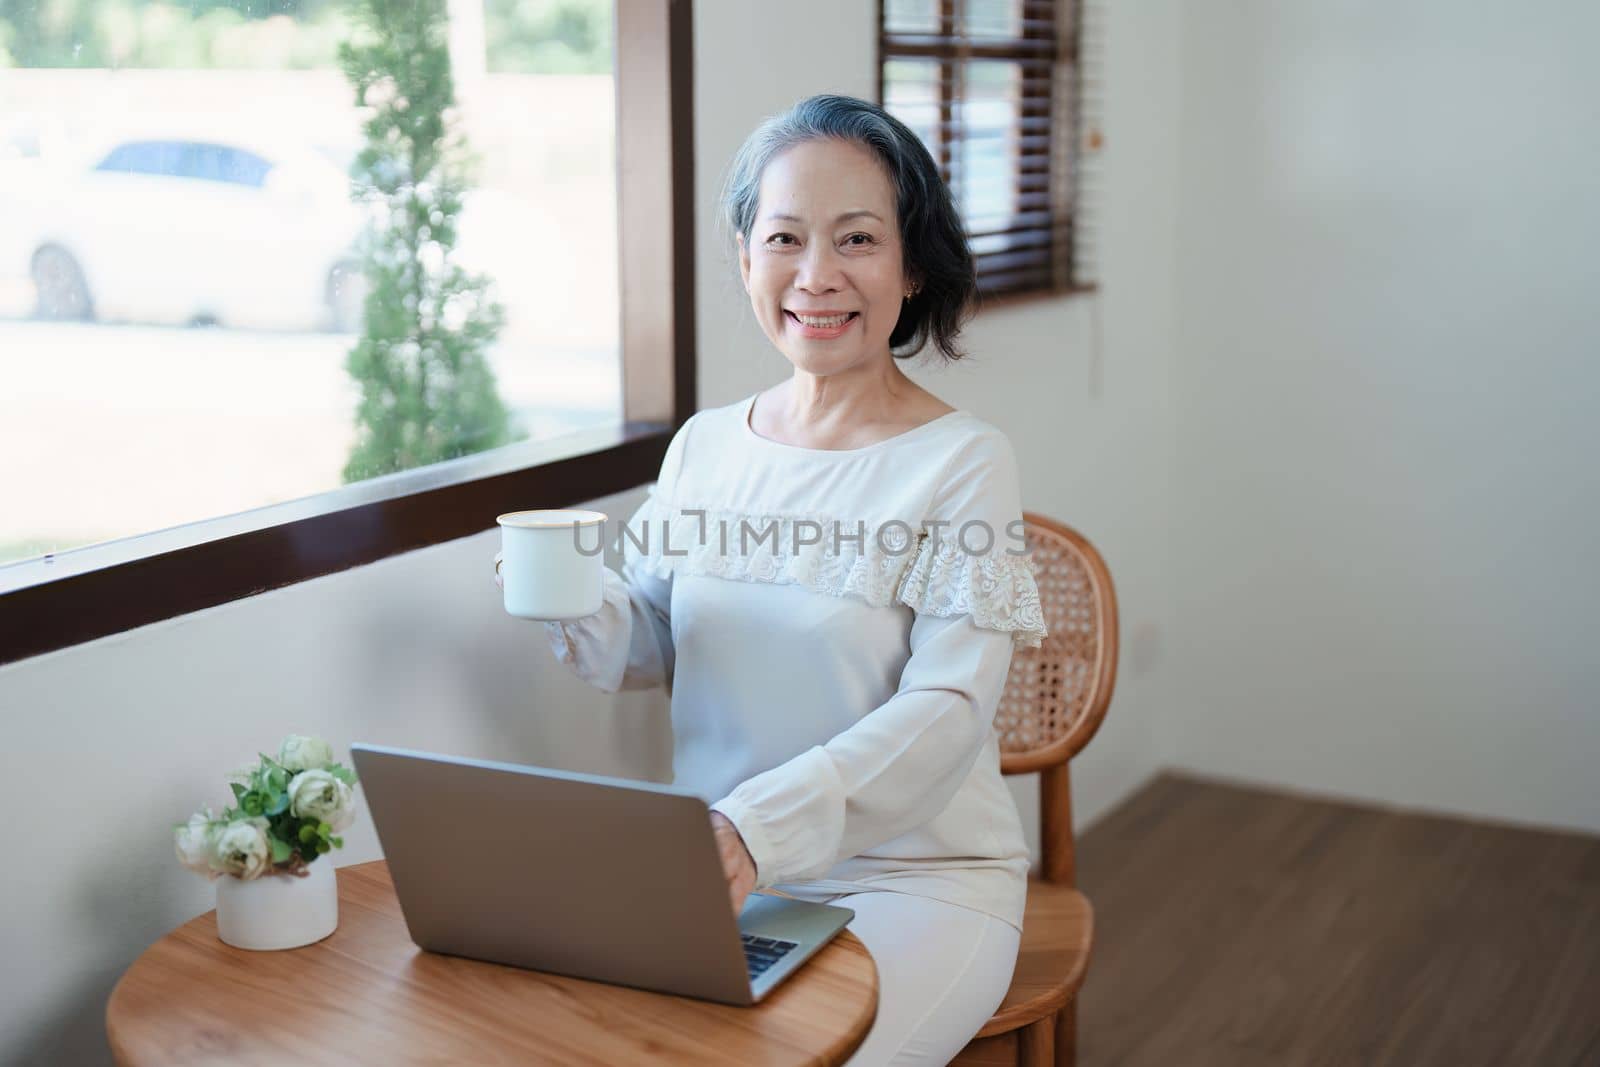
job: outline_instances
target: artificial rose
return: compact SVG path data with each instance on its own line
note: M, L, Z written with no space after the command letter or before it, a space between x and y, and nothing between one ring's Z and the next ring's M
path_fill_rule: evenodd
M187 825L176 828L175 843L178 857L185 867L200 874L213 875L212 861L216 829L211 824L215 817L209 808L193 814Z
M325 770L306 770L296 775L289 783L290 811L298 818L328 823L334 832L343 831L354 818L353 794L350 787Z
M290 735L283 743L280 750L278 761L284 768L292 773L309 770L321 770L334 761L332 747L321 738L298 735Z
M218 831L214 839L214 863L217 869L246 881L254 879L270 867L271 848L266 833L269 824L267 818L251 817L233 821Z

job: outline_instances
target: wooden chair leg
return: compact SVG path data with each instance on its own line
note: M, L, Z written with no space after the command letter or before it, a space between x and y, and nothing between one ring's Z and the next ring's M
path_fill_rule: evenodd
M1055 1052L1054 1067L1076 1067L1076 1039L1077 1003L1075 997L1055 1018Z
M1017 1062L1019 1067L1056 1067L1055 1050L1056 1017L1048 1016L1032 1023L1018 1031L1019 1039Z

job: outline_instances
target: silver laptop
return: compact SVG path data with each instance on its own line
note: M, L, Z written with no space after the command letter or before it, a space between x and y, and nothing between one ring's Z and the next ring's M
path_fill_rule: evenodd
M855 917L850 909L757 893L751 895L735 921L705 802L688 790L671 786L357 743L350 749L410 935L425 950L737 1005L758 1003Z

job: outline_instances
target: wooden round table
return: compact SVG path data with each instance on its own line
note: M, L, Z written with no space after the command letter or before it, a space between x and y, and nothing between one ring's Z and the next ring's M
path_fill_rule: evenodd
M841 1063L860 1045L876 1016L877 968L862 943L846 929L756 1007L736 1007L426 952L411 942L383 860L339 869L340 923L327 939L298 949L272 952L240 951L219 941L214 910L184 924L147 949L120 978L107 1004L108 1043L119 1064L292 1064L299 1067L353 1063L678 1064L743 1066Z

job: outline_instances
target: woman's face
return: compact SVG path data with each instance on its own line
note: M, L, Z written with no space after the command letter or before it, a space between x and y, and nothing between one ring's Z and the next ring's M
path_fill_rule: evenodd
M756 215L749 241L738 235L741 271L758 320L772 343L799 369L821 376L889 359L889 337L900 316L906 285L894 193L885 171L870 151L850 142L829 139L798 144L770 160L762 176Z

